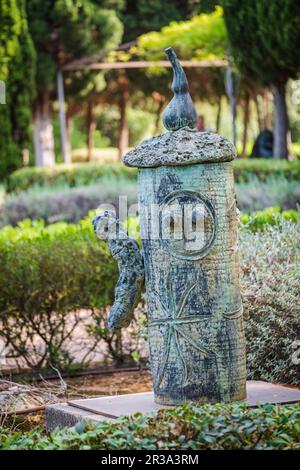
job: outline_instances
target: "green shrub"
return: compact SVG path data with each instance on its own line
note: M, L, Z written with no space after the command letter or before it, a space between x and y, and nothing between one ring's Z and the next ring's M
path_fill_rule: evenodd
M300 386L300 365L293 359L300 336L300 287L299 276L300 254L300 225L282 219L281 224L265 226L264 231L254 233L245 229L240 232L241 286L245 318L245 326L247 350L247 358L248 378L287 383Z
M84 185L98 182L104 176L115 176L119 177L123 176L131 179L136 180L137 173L136 169L128 168L121 163L117 164L85 163L81 163L70 165L57 165L53 168L31 167L24 168L16 171L10 176L7 187L9 192L15 192L25 190L34 185L65 185L72 187ZM290 162L285 160L244 159L240 159L233 162L236 183L237 182L246 182L255 176L261 181L265 181L270 176L282 176L289 180L300 180L300 160Z
M267 227L271 225L281 226L283 219L296 223L299 219L299 212L295 210L283 211L281 212L279 207L271 207L264 210L250 213L241 213L240 218L241 223L247 227L247 229L253 232L262 231Z
M91 311L91 322L96 315L99 329L103 341L110 344L113 352L117 338L107 330L104 308L112 302L115 283L117 279L117 267L106 246L95 237L89 220L77 225L61 223L54 224L45 228L41 222L24 221L18 228L6 227L0 231L0 335L8 349L7 357L21 357L29 367L42 367L51 364L64 368L74 361L65 345L74 329L80 322L80 309L88 307ZM72 323L67 315L71 310L73 312Z
M104 422L95 427L81 423L72 428L53 431L49 436L39 429L23 434L19 432L12 433L0 428L0 449L5 450L100 450L154 450L158 449L179 450L236 450L240 449L277 450L300 449L299 437L300 405L278 406L266 405L256 408L248 408L244 405L230 404L192 406L188 405L159 411L156 415L146 416L139 414L132 417L126 417L120 418L113 422Z
M72 188L65 185L61 187L53 186L33 186L24 191L0 195L0 227L10 224L15 226L19 221L29 218L33 220L42 219L48 224L58 221L63 221L75 223L85 217L90 210L94 210L101 204L113 204L118 210L118 195L127 196L128 205L136 203L137 199L137 182L123 176L102 176L100 182ZM249 211L260 210L266 207L278 206L282 209L296 209L300 202L300 186L298 181L290 181L282 177L269 177L264 183L255 178L246 183L236 184L237 204L241 211ZM250 216L243 216L244 221L248 220Z
M265 181L270 176L282 176L289 180L300 180L300 161L298 160L293 161L269 159L254 159L251 158L247 159L238 159L233 162L235 178L235 182L246 182L255 176L261 181Z
M269 176L264 182L253 176L248 182L241 182L235 185L237 200L237 205L240 210L244 212L255 211L262 210L269 207L277 206L284 210L296 209L300 204L300 186L299 181L294 180L290 181L282 176Z
M86 185L93 183L100 182L103 177L122 177L135 180L137 173L135 169L129 168L122 164L81 163L70 165L59 164L52 168L48 167L29 167L23 168L12 173L8 181L7 190L10 192L16 192L26 190L32 186L36 185L43 186L60 186L65 185L69 187L76 187Z
M119 195L126 196L128 205L136 203L137 199L137 185L131 180L123 177L102 177L101 183L71 188L67 187L35 186L31 187L26 191L6 195L0 211L0 227L7 225L15 225L19 222L27 218L33 220L42 219L48 224L58 221L62 221L74 223L78 222L86 216L90 210L94 210L101 204L112 204L118 208L118 199Z

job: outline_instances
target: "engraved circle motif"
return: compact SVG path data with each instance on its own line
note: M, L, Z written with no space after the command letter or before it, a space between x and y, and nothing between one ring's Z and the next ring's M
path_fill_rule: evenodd
M168 195L162 202L160 206L159 220L160 234L164 247L171 255L178 259L191 260L198 260L204 258L211 250L215 242L217 230L217 221L214 207L210 201L195 191L187 190L177 190Z

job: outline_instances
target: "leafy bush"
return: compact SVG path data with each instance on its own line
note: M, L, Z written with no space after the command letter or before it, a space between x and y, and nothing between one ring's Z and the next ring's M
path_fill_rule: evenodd
M12 173L9 179L7 189L10 192L16 192L26 190L30 187L35 185L46 186L60 186L65 185L69 187L76 187L93 183L99 183L103 177L120 177L136 180L137 171L134 169L129 168L122 164L103 164L89 162L91 163L81 163L70 165L59 164L54 167L29 167L23 168Z
M113 422L104 422L95 427L81 423L73 428L53 431L50 435L46 435L40 430L35 430L24 434L20 432L10 433L0 429L0 449L5 450L84 450L154 450L158 449L179 450L225 450L236 449L276 450L300 449L299 436L300 405L278 406L266 405L256 408L248 408L244 405L230 404L199 406L184 406L159 411L156 415L146 416L138 414L132 417L122 417Z
M256 159L250 158L248 159L238 159L233 162L234 167L235 181L238 182L246 182L250 180L255 176L261 181L266 181L268 177L273 176L284 177L289 180L300 180L300 160L293 161L269 159Z
M19 222L27 218L34 220L38 219L42 219L48 224L58 221L73 222L78 222L87 215L89 211L95 209L101 204L112 204L118 208L118 195L127 196L128 205L136 202L137 198L137 187L135 183L125 177L115 178L103 177L101 183L85 186L70 188L65 186L60 188L43 187L35 186L30 188L26 191L22 191L16 194L9 194L6 198L0 210L0 226L11 225L15 225Z
M105 307L112 303L115 283L117 279L117 267L105 244L100 242L92 232L90 220L86 220L79 225L60 223L54 224L45 228L41 222L24 221L18 228L6 227L0 231L0 334L8 349L7 357L18 357L23 359L29 367L42 367L50 364L65 367L74 362L65 345L80 320L80 308L90 308L91 322L97 318L97 339L109 345L112 356L120 355L119 346L119 338L109 332L106 327ZM70 325L68 314L72 310L73 320Z
M295 210L283 211L281 212L279 207L271 207L262 211L258 211L250 213L242 213L240 216L240 220L242 224L246 226L249 231L256 232L263 231L267 227L271 225L281 227L283 219L288 220L295 223L299 220L299 212Z
M271 176L266 179L266 181L260 181L258 178L254 177L246 183L242 182L235 185L238 208L242 211L255 211L264 209L268 207L277 206L284 210L297 209L297 206L300 205L300 186L299 181L290 181L283 177L278 177Z
M77 187L83 185L99 182L100 178L104 176L115 176L119 177L123 176L136 180L137 173L136 169L126 167L122 164L81 163L70 165L57 165L53 168L33 167L28 167L15 171L10 177L8 183L8 191L13 192L25 190L34 185L66 185L70 187ZM270 176L282 176L289 180L300 180L300 160L290 162L285 160L278 160L250 159L244 160L240 159L233 162L235 177L236 182L246 182L255 176L261 181L265 181Z
M299 276L300 254L300 225L281 219L281 224L269 225L261 232L253 233L245 229L240 233L241 284L245 316L245 328L246 334L248 375L249 379L260 379L292 384L300 386L300 364L293 360L294 349L300 337L300 287Z

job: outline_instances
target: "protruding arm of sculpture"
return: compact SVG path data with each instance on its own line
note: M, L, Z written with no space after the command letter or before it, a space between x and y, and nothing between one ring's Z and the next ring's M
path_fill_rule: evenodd
M108 324L109 328L116 330L129 325L133 317L134 308L136 307L140 299L144 281L144 267L143 258L136 240L130 238L119 221L112 212L106 211L102 214L97 216L93 219L93 224L94 230L97 236L108 244L112 255L117 260L119 271L119 278L115 288L115 296L114 303L110 312L108 320Z

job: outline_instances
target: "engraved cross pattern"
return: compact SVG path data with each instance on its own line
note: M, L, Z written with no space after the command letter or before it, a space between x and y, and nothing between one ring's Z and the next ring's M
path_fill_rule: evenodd
M190 294L196 286L196 282L186 288L179 301L177 306L169 274L167 282L167 290L169 305L168 307L160 298L157 292L154 291L154 295L162 310L165 314L165 318L162 318L150 321L149 326L158 326L162 325L166 327L164 335L163 346L163 354L162 352L163 361L160 367L157 380L157 386L160 386L164 376L167 363L169 359L171 343L173 337L178 354L183 366L183 385L187 385L188 373L186 362L181 347L180 340L187 343L206 357L216 355L215 351L207 349L204 345L196 341L184 330L183 325L186 324L196 324L202 322L203 320L211 317L207 315L191 315L183 316L182 313Z

